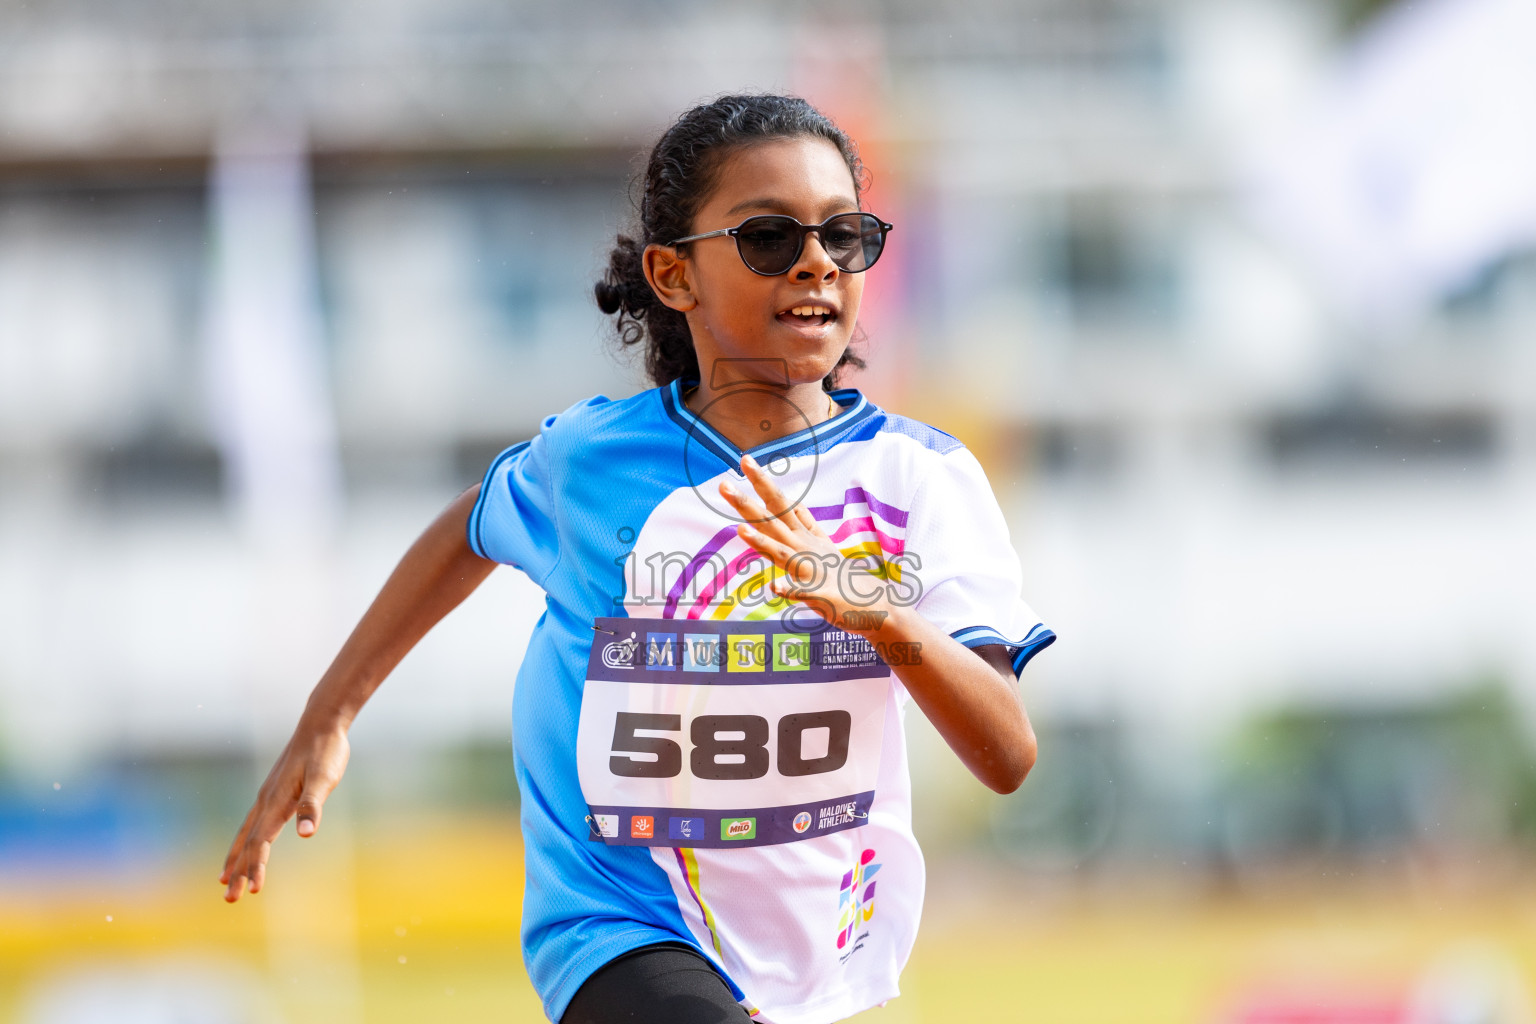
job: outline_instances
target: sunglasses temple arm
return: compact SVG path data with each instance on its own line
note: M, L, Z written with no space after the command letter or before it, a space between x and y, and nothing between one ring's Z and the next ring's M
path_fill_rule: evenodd
M731 228L727 228L696 235L680 238L668 243L673 246L693 241L701 240L713 237L729 235L737 229Z

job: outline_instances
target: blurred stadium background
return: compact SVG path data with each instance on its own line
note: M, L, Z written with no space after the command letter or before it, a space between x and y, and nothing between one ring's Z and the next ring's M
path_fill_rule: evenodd
M642 386L590 301L638 151L684 106L719 92L762 87L806 94L854 131L875 174L870 206L899 226L867 299L867 393L955 432L979 453L1009 513L1031 603L1063 638L1024 675L1043 753L1020 794L989 796L914 716L918 827L932 865L926 924L900 998L868 1019L1217 1024L1507 1024L1528 1021L1536 972L1536 593L1536 9L1526 0L968 0L720 5L696 2L63 0L0 8L0 1021L29 1023L539 1020L517 948L522 863L510 749L510 686L540 595L507 569L411 655L355 726L353 764L317 842L280 841L266 893L228 908L215 881L225 847L324 664L413 535L503 447L576 398Z

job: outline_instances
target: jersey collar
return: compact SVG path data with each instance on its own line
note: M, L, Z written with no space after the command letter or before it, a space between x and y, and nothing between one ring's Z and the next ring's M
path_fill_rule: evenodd
M690 439L719 458L730 468L738 471L742 454L751 454L760 464L776 457L790 457L812 453L824 453L847 436L854 427L875 413L878 409L855 388L836 389L829 394L841 410L826 421L745 450L739 448L689 409L683 401L683 394L698 383L694 380L678 379L659 390L664 407L669 417L689 434Z

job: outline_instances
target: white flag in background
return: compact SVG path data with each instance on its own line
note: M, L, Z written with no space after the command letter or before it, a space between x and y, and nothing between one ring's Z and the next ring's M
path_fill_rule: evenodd
M1536 243L1536 0L1422 0L1398 5L1368 31L1318 98L1260 154L1252 181L1254 206L1261 219L1305 257L1346 308L1365 322L1403 321L1467 282L1502 255Z
M216 155L210 190L211 266L209 285L209 389L212 417L226 468L233 507L254 540L277 548L324 539L335 525L341 492L335 421L322 344L311 193L302 136L293 132L255 131L227 136Z

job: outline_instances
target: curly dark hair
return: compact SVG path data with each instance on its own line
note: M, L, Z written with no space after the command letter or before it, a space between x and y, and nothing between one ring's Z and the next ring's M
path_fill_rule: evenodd
M825 139L837 147L852 174L856 199L864 191L867 175L852 139L823 114L800 97L769 94L728 95L685 111L656 143L647 161L637 203L638 224L631 234L619 234L603 278L593 287L598 307L606 314L617 315L616 330L624 347L645 343L645 371L654 384L661 387L678 378L698 379L699 367L685 315L662 304L643 274L641 254L648 244L664 244L690 233L693 218L714 184L714 176L726 157L747 146L764 141L808 137ZM831 391L845 366L861 368L866 364L848 347L822 383L824 390Z

